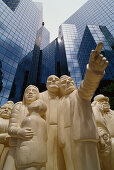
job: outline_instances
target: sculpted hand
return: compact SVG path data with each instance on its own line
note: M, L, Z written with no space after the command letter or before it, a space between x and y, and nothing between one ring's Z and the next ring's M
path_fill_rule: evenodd
M18 135L20 138L32 138L34 133L33 132L31 129L32 128L21 128L20 130L19 128Z
M100 53L102 49L103 45L103 43L101 42L99 43L98 44L95 50L92 50L89 61L89 68L93 71L97 73L101 73L102 74L105 70L108 64L108 62L105 57L101 54Z

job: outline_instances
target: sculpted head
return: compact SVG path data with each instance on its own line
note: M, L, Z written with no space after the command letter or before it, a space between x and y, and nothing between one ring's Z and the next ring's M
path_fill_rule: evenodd
M55 93L55 94L59 92L59 78L57 76L53 75L52 75L48 77L46 86L49 92Z
M9 101L6 103L2 106L1 105L0 112L0 117L4 118L5 119L9 119L11 114L11 111L14 105L15 104L11 101Z
M98 94L95 98L94 96L94 100L97 104L98 106L99 104L99 108L105 112L109 111L110 107L109 100L109 98L101 94L99 96Z
M26 104L31 104L31 103L39 98L39 91L37 87L33 85L29 85L25 90L23 99L23 103Z
M60 77L60 91L62 95L66 95L72 93L76 88L75 84L71 77L67 76L68 75L64 75Z

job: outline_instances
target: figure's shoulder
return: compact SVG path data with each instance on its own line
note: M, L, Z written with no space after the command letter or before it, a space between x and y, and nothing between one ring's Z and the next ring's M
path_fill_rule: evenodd
M40 94L40 99L45 100L48 98L48 90L45 91L41 93Z
M114 110L109 109L111 110L109 111L113 114L114 114Z
M78 93L77 92L77 90L74 90L69 96L71 99L74 95L75 97Z

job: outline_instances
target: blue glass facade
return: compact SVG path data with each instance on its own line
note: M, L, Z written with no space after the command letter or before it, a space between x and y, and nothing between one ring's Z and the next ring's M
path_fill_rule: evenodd
M61 25L60 24L58 38L49 44L50 34L48 30L44 26L42 15L42 7L41 3L33 2L30 0L15 0L15 5L13 0L9 1L5 0L4 1L0 0L0 99L1 105L5 103L8 99L12 99L14 102L19 101L22 97L24 90L27 85L32 84L36 85L41 91L45 90L46 86L47 76L54 74L59 77L65 74L70 75L74 81L77 87L79 86L81 81L84 77L86 68L86 65L88 62L91 50L96 48L96 46L99 41L103 41L104 45L102 52L109 61L109 65L106 71L105 79L112 81L114 77L114 37L114 27L113 23L114 13L114 0L101 1L97 0L89 0L78 10Z
M14 103L19 101L22 100L22 96L23 98L22 94L23 94L28 82L28 78L31 66L33 54L33 51L32 51L29 53L22 59L21 60L18 65L15 76L12 87L9 98L10 101L11 99Z
M61 57L62 57L61 60L63 60L63 57L65 58L64 54L65 54L66 55L66 59L68 70L68 75L70 75L74 81L77 87L78 87L81 81L82 80L81 75L79 64L77 59L77 55L79 47L79 38L77 30L75 25L71 24L62 24L59 28L59 45L61 46L61 42L62 43L62 46L63 45L65 49L65 53L63 54L63 53L61 54L61 49L60 51ZM62 63L66 64L65 63L61 61L61 65ZM62 68L63 67L65 66L61 66L61 70ZM62 41L64 42L62 42L61 41Z
M75 24L79 35L81 40L83 35L83 34L85 30L86 25L99 25L106 26L110 33L114 36L114 24L113 20L114 16L114 1L112 0L106 0L108 1L100 0L88 0L82 7L75 12L72 16L67 19L64 23L69 24Z
M42 55L42 50L49 44L50 38L50 34L48 30L44 27L44 25L42 25L42 27L38 30L37 34L34 48L33 53L31 67L28 79L28 81L27 86L28 84L32 84L36 85L36 81L38 81L39 80L40 70Z
M34 47L37 31L42 25L42 5L41 3L37 3L37 7L32 0L20 0L20 1L14 12L1 0L0 1L0 58L1 68L0 66L1 75L0 84L2 84L0 88L1 89L0 94L0 105L2 105L8 100L12 86L16 71L19 61L35 48Z
M18 5L20 1L21 0L3 0L3 1L12 11L16 11L15 10Z
M32 84L38 86L39 90L43 91L42 90L42 87L39 85L42 84L40 80L41 67L42 61L46 60L45 59L45 57L43 54L43 60L42 57L42 48L43 48L49 44L49 40L50 34L48 30L43 26L37 31L36 38L34 48L34 49L29 53L19 62L17 70L15 76L13 84L10 95L9 100L13 100L13 102L16 102L22 100L22 97L25 89L28 85ZM42 41L43 39L44 37L44 41ZM47 76L46 74L44 77ZM45 29L45 34L44 32ZM19 78L20 77L22 78Z
M50 32L44 27L46 26L42 26L42 38L40 48L42 50L49 44L50 40Z
M56 75L56 68L55 70L56 66L56 59L55 61L56 53L56 44L55 40L51 42L47 47L42 50L42 57L40 71L40 75L39 82L45 84L46 84L47 80L47 77L50 75Z
M86 65L88 62L91 50L96 48L96 46L99 41L103 41L104 44L103 53L108 60L109 60L109 64L107 69L106 70L106 74L104 78L110 80L114 80L114 75L113 77L114 71L113 56L114 56L113 52L114 48L114 24L113 20L114 16L114 2L113 0L103 1L105 0L98 1L100 0L88 0L85 4L70 17L63 23L66 24L70 24L68 25L75 24L78 35L78 46L75 42L77 49L75 50L74 48L75 55L73 63L78 62L81 74L80 78L84 78L86 67ZM65 36L63 38L66 55L66 59L68 51L70 54L71 50L70 49L66 49L65 44L66 38L64 38ZM70 32L65 33L68 40L67 41L71 40L70 39ZM68 69L71 70L74 64L70 64ZM71 77L73 77L73 76L72 72L70 72ZM75 79L75 83L79 85L79 84ZM72 57L71 53L69 57Z
M84 78L86 67L86 66L89 61L89 57L92 49L95 49L98 43L98 42L102 41L104 45L102 51L103 55L108 59L109 63L109 64L106 70L106 75L105 73L104 79L111 80L113 80L114 76L114 62L113 60L114 52L111 47L109 41L108 43L107 39L110 40L110 38L108 38L108 35L106 40L105 36L106 38L106 34L104 35L100 28L102 28L102 26L88 25L85 30L84 33L81 43L78 53L78 55L77 56L81 71L82 77L83 78ZM109 31L106 28L107 32ZM109 36L110 37L111 37L110 33ZM105 29L104 26L103 28Z

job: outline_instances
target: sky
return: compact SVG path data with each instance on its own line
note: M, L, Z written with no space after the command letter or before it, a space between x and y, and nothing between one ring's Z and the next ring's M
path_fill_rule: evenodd
M34 0L32 1L42 2L43 4L43 17L45 25L45 26L50 32L50 42L56 38L57 38L58 34L58 30L60 25L67 19L83 5L83 4L87 2L87 0Z

